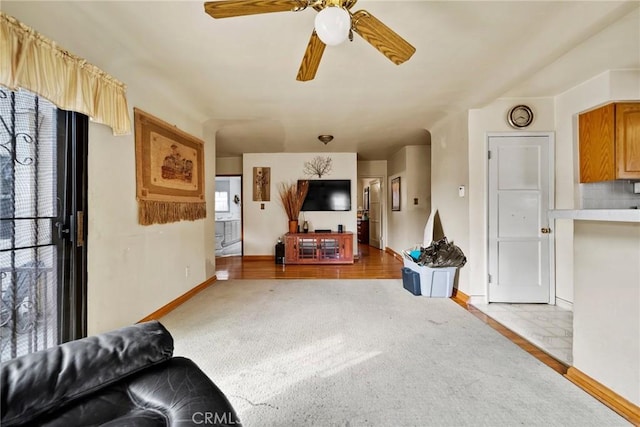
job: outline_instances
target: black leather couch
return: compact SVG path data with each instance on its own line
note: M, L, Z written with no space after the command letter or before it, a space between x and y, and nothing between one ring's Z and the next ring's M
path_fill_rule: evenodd
M116 426L239 426L240 422L229 401L213 382L190 359L173 356L173 337L157 320L138 324L102 334L70 342L45 350L13 359L1 365L1 426L23 425L34 426L88 426L93 425Z

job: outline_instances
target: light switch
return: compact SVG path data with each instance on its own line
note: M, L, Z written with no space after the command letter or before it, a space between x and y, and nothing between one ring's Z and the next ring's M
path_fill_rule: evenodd
M462 198L465 197L465 187L464 185L460 185L458 188L459 196L460 197Z

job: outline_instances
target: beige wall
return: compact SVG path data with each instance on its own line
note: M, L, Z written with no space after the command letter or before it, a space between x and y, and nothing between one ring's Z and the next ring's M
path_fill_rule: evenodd
M243 192L244 196L243 213L244 238L243 245L245 255L272 255L278 238L288 232L288 220L281 203L278 193L278 187L280 183L293 183L300 179L318 179L303 175L304 163L311 160L316 156L331 157L332 161L332 172L322 179L351 179L351 193L352 197L351 212L305 212L300 214L300 220L306 219L309 223L311 230L320 229L328 229L337 230L338 223L344 225L347 231L354 233L354 254L358 253L357 248L356 192L357 188L356 153L244 153L243 158ZM252 187L253 167L271 167L271 181L270 186L271 198L270 202L264 202L264 210L260 209L261 202L253 202Z
M241 175L243 171L242 166L242 156L238 157L220 157L215 159L216 169L216 175Z
M387 217L388 231L386 246L398 253L413 246L423 244L424 229L431 209L431 147L427 145L406 146L394 154L388 161L388 171L386 201L387 207L385 212ZM401 207L400 211L391 211L391 180L400 176L400 197ZM417 205L412 202L415 197L419 200Z
M163 225L140 226L137 221L137 213L134 135L114 137L110 129L102 125L91 123L89 128L88 195L88 334L95 334L136 322L208 279L207 265L213 262L213 242L208 242L206 237L214 234L205 232L208 222L213 227L213 185L205 185L208 214L206 220L186 221ZM188 118L174 107L181 103L165 103L153 98L151 86L148 93L140 90L129 94L129 103L142 109L198 137L202 137L202 125ZM205 145L205 176L215 176L215 146L210 142ZM117 76L136 87L148 87L125 74ZM206 257L210 250L211 258Z
M469 196L474 190L469 181L469 122L467 113L459 113L439 123L431 129L431 204L433 209L438 211L445 236L462 250L470 261L472 256L469 243ZM457 288L468 295L472 294L469 276L469 263L458 270ZM457 188L463 184L467 189L465 197L459 197ZM483 161L479 157L473 161Z
M387 160L377 160L373 161L357 161L358 176L362 177L381 176L386 176L387 170Z
M592 221L575 221L575 288L573 354L573 366L635 404L640 406L640 223L619 223Z

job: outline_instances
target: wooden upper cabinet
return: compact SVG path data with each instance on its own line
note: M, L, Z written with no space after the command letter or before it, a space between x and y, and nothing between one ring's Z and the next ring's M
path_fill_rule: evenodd
M579 115L579 139L580 179L581 183L604 181L619 179L640 179L640 103L612 103Z
M615 109L614 104L610 104L579 115L579 145L580 167L580 183L612 180L615 179Z
M626 179L635 179L640 178L640 103L621 103L616 105L616 145L617 171L617 178Z

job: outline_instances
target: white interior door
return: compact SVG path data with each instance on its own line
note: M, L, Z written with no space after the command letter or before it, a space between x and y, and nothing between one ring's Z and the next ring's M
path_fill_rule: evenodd
M369 245L382 250L382 228L381 185L379 178L369 182L370 191L369 198L370 196L369 205Z
M547 210L553 207L552 185L552 137L549 133L540 135L520 136L506 135L489 137L489 222L488 226L489 250L489 281L488 298L489 302L551 303L550 274L550 231L548 223Z

